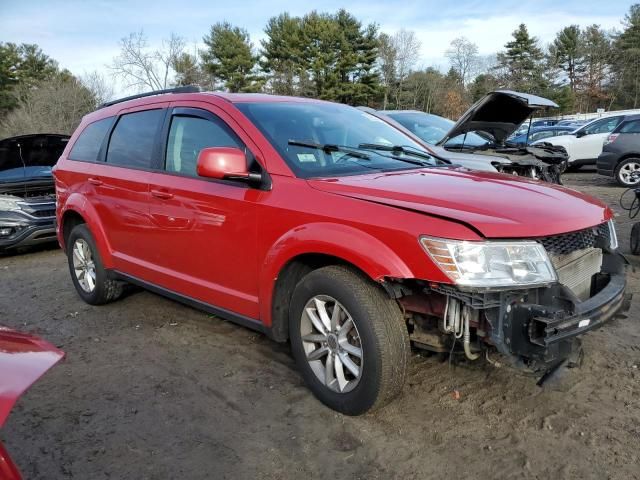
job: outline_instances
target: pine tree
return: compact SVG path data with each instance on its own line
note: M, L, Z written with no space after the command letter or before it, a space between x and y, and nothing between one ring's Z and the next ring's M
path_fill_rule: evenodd
M506 51L498 53L498 69L503 69L505 74L502 80L507 86L516 90L533 93L541 91L547 86L544 77L544 67L543 63L544 55L538 44L537 38L531 37L525 24L520 24L519 28L513 32L513 40L505 44Z
M550 61L552 65L560 69L567 77L571 91L575 92L577 87L578 79L584 71L584 62L582 44L582 33L578 25L572 25L562 29L557 35L550 47L549 52Z
M256 91L260 89L260 84L254 70L258 58L253 54L248 32L227 22L221 22L212 26L209 35L205 36L203 40L207 47L202 53L203 68L216 80L222 81L225 88L232 92L241 92Z
M618 105L633 108L640 108L640 4L633 4L623 22L625 29L617 38L615 42L615 50L616 52L614 66L617 82L616 100Z

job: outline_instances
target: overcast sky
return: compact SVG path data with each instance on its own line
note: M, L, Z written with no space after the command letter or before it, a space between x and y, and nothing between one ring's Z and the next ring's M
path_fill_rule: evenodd
M519 23L526 22L531 33L547 45L562 27L572 24L584 26L595 23L607 29L621 28L621 22L630 5L630 0L525 0L513 1L497 0L413 1L353 0L349 1L239 0L183 0L179 2L164 0L145 1L139 0L0 0L0 42L37 43L49 55L74 74L81 75L95 70L106 72L106 66L118 52L118 40L130 33L143 29L151 42L159 42L173 31L193 43L199 43L212 24L224 20L248 29L255 47L264 36L263 29L269 17L285 11L296 16L315 10L333 12L343 6L364 23L377 23L382 31L392 33L402 28L415 31L422 43L420 66L434 65L442 69L449 67L443 55L452 39L464 35L478 46L481 54L491 54L501 49Z

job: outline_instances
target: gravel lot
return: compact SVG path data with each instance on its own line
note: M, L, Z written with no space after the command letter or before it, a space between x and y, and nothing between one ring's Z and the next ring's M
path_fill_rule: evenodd
M415 353L402 397L380 412L355 418L341 416L320 405L304 387L286 345L278 345L258 334L144 291L135 291L119 302L99 308L83 304L72 287L63 253L55 249L42 249L24 254L0 257L0 324L41 335L66 351L67 357L31 389L16 406L0 436L27 479L213 479L276 478L423 479L427 478L640 479L640 332L638 300L634 300L629 318L617 320L584 338L585 358L582 368L566 370L540 389L533 379L484 365L457 366ZM597 196L616 208L621 189L608 179L589 171L565 175L566 185ZM623 252L627 253L631 223L622 212L617 223ZM629 272L630 291L637 293L640 283L638 274ZM638 265L640 259L630 256L631 263Z

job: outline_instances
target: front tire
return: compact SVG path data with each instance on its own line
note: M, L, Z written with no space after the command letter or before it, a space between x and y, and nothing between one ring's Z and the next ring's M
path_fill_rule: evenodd
M123 289L122 283L109 279L92 235L86 224L80 224L73 228L68 239L66 248L69 268L72 280L79 295L86 303L93 305L102 305L115 300L121 296Z
M305 276L297 285L293 294L289 318L290 335L293 354L304 380L317 398L332 409L348 415L358 415L384 406L401 392L405 379L410 347L407 329L399 306L376 284L358 272L343 266L330 266L318 269Z
M627 188L637 186L640 182L640 158L627 158L618 164L615 171L615 178L619 185ZM638 178L635 180L632 178Z

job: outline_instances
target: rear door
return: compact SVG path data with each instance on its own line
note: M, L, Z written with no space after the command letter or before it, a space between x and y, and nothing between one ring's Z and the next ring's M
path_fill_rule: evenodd
M101 219L114 258L115 268L134 276L141 276L144 272L144 267L152 255L148 247L148 242L152 225L148 213L148 205L149 177L152 163L160 153L159 138L163 121L167 111L166 103L126 110L120 113L110 133L104 154L105 161L93 165L92 172L86 180L95 188L95 207Z
M165 151L157 171L150 175L150 218L153 224L150 242L151 261L156 268L153 283L198 300L253 318L258 318L257 241L256 201L266 193L241 182L200 178L196 172L196 162L201 149L208 147L234 147L249 151L249 146L229 124L232 119L223 120L224 113L210 105L194 102L186 106L182 104L172 109L166 120L164 141Z

